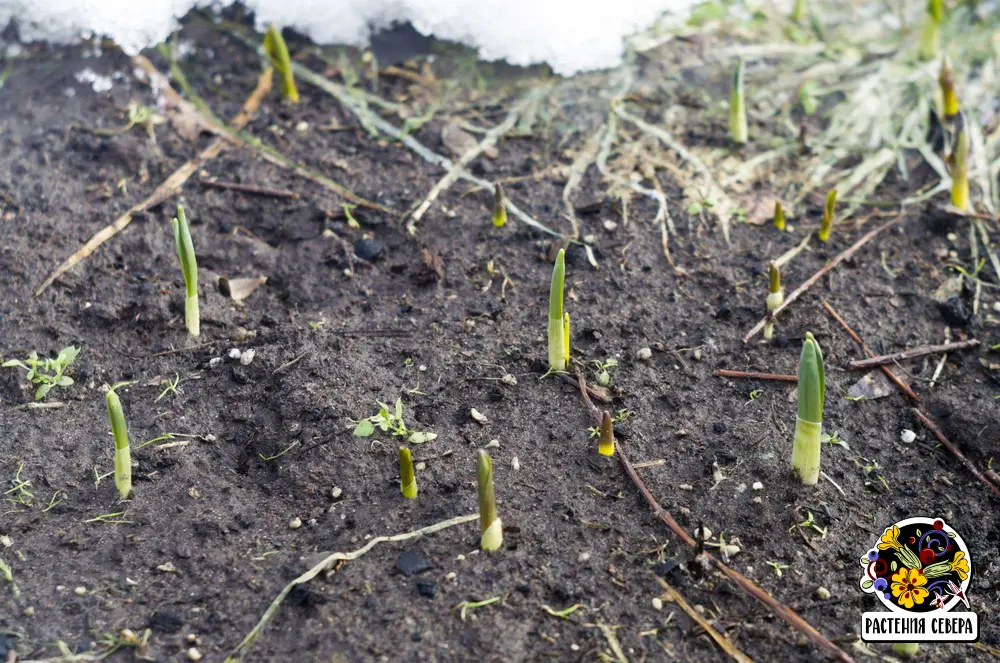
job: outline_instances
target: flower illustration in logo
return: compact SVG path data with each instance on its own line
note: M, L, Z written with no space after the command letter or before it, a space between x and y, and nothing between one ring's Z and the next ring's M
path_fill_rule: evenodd
M892 576L892 594L900 605L907 609L911 609L916 604L922 604L929 594L928 590L924 587L927 583L927 578L918 570L904 567Z
M860 586L864 592L874 594L889 609L896 612L913 612L949 611L960 605L966 605L965 593L969 585L972 569L968 550L960 536L940 519L918 517L907 519L889 526L859 561L864 571Z

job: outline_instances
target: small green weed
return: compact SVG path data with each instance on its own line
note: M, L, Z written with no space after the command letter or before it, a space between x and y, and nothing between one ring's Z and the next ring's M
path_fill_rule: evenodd
M63 349L55 359L39 358L37 352L33 351L25 361L15 360L5 361L0 367L18 367L27 371L27 379L38 386L35 392L35 401L42 400L54 386L68 387L75 383L71 377L64 374L65 370L77 357L82 349L74 346L70 346Z

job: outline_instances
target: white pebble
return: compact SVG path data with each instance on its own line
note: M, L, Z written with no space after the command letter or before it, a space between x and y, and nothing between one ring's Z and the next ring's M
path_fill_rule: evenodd
M763 489L763 483L759 481L757 481L752 484L752 489L755 491L759 491Z
M451 581L455 581L457 578L457 573L453 571L448 573L447 573L445 577L445 580Z
M993 303L993 310L996 312L1000 313L1000 301Z
M647 347L643 347L636 352L635 358L640 361L647 361L651 359L652 353L651 349Z
M514 471L518 471L520 469L520 465L519 458L515 455L511 460L511 467Z
M239 359L242 365L248 365L254 360L255 356L255 350L251 349L246 350L248 351L243 352Z
M237 348L232 348L228 354L229 358L236 360L240 359L242 352Z
M912 443L916 439L916 435L914 431L908 429L904 429L900 435L902 442L907 443L907 444Z
M214 368L220 364L223 361L221 357L214 357L209 360L209 366L210 368Z
M343 491L342 488L338 487L334 487L331 492L332 499L336 499L340 497Z
M294 517L289 523L289 529L295 530L299 529L302 525L302 520L298 517Z
M518 384L515 376L511 374L505 374L501 379L502 382L511 386L515 386Z
M815 597L820 600L827 600L831 598L831 592L827 588L820 586L815 591Z
M298 132L303 133L309 130L309 123L305 121L301 121L296 124L295 129Z
M498 439L494 439L490 441L485 445L485 448L499 448L500 446L500 442Z
M709 528L705 527L696 527L694 531L694 535L696 539L700 537L701 538L706 541L711 540L713 533Z
M616 222L609 220L605 220L603 223L604 229L610 232L615 230L619 226Z
M8 548L12 546L13 542L10 537L6 535L2 535L0 538L0 545L4 548Z
M187 650L186 654L188 659L196 662L202 660L203 656L197 648L192 647Z
M658 597L654 597L652 600L652 605L655 610L660 611L663 609L663 600Z
M581 552L578 556L578 562L581 563L588 562L591 557L591 552Z
M422 471L426 469L426 465L425 462L419 462L414 465L416 471Z
M87 591L86 587L82 586L78 586L74 589L74 593L78 596L82 596L86 595Z
M480 412L475 408L470 408L470 417L476 422L482 425L486 425L489 421L487 417Z

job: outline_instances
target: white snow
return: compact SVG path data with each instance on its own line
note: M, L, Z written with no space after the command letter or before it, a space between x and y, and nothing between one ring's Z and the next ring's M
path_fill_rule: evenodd
M548 62L557 73L567 75L581 71L613 67L620 62L624 52L623 38L653 24L666 11L683 15L696 0L247 0L246 4L255 11L259 28L270 22L294 28L318 42L365 46L372 31L391 25L395 21L410 21L420 33L477 46L482 60L505 60L514 66ZM96 35L110 37L128 54L161 42L177 27L177 20L193 7L193 0L144 0L138 4L132 0L0 0L0 29L14 16L19 20L22 39L67 42Z

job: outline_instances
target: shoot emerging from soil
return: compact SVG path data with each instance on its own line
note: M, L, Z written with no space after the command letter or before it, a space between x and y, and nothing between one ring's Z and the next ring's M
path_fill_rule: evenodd
M811 333L807 332L798 367L798 412L792 454L792 464L805 485L815 485L818 481L820 469L821 439L825 390L825 373L823 359L820 347Z
M74 384L74 379L64 374L65 369L74 361L79 354L81 349L74 346L70 346L61 350L59 354L55 359L39 358L37 352L31 352L24 362L17 360L8 360L3 363L1 367L10 367L21 368L27 371L26 378L34 384L38 385L34 397L36 401L42 400L52 388L57 386L65 388Z
M786 218L780 201L775 201L775 206L773 219L773 223L776 229L783 231L786 229Z
M897 655L905 658L917 655L919 648L919 643L894 643L892 646L893 653Z
M293 75L288 48L279 28L273 24L270 24L266 33L264 41L264 49L271 63L281 80L281 91L282 97L292 103L298 103L299 96Z
M966 127L966 120L964 112L959 112L954 119L954 135L952 151L948 158L952 179L951 202L954 207L962 211L968 211L969 207L968 157L970 149L970 142Z
M784 300L783 291L781 287L780 272L776 263L772 260L769 264L769 293L766 300L766 305L768 318L763 331L764 338L769 341L773 339L774 325L774 311L783 304Z
M942 96L942 109L945 122L951 120L959 113L959 101L956 94L954 79L954 70L950 58L945 56L942 61L938 80Z
M115 442L114 471L115 484L119 492L121 499L127 499L132 489L131 462L130 449L127 428L120 399L115 391L115 387L111 387L106 395L106 404L111 427Z
M408 448L400 446L398 452L400 472L400 485L403 496L409 499L416 499L418 492L411 452Z
M804 22L806 15L806 4L805 0L795 0L792 12L789 16L790 20L800 24Z
M607 411L603 411L600 426L600 435L598 451L600 455L607 456L613 456L615 449L615 441L613 429L613 423L611 415Z
M940 26L944 17L943 0L927 0L925 17L921 30L918 54L921 60L928 61L937 57L940 44Z
M744 85L744 60L740 57L733 75L730 97L730 113L729 122L731 139L736 144L741 145L746 143L748 139L748 128L745 104Z
M568 335L569 319L564 310L565 260L565 249L560 249L556 258L551 280L548 325L548 357L550 371L564 372L568 366Z
M506 199L501 184L497 183L495 186L494 197L494 204L492 214L492 220L494 227L501 228L507 223Z
M198 287L197 264L191 234L183 207L179 205L177 209L177 215L173 220L173 230L180 263L185 283L186 294L185 301L185 324L190 334L194 337L200 336L200 315L198 297Z
M494 483L491 459L485 450L480 449L477 453L477 478L481 531L481 549L487 551L497 550L503 544L502 523L497 514L494 492Z
M823 242L828 241L830 234L833 222L836 204L837 190L833 189L828 192L820 228L818 234L818 239Z

